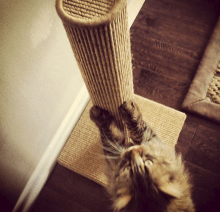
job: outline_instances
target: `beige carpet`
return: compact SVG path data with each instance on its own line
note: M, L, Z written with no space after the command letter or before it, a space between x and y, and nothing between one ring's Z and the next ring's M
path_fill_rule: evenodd
M182 105L183 109L199 115L217 122L220 123L220 17L215 27L210 39L203 56L195 76L187 94Z
M59 157L58 162L65 167L82 175L104 186L108 185L106 176L104 172L106 164L102 150L100 137L98 129L93 122L89 119L89 111L92 106L91 100L90 101L77 124L73 130L66 144ZM178 138L180 132L183 126L186 116L184 113L180 112L144 98L139 96L135 95L135 99L139 106L145 120L149 123L159 136L170 148L174 148Z

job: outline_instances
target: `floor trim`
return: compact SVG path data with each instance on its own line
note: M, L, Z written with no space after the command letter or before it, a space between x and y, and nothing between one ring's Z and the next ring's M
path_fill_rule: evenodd
M28 181L13 210L13 212L20 211L29 211L29 209L37 197L53 169L57 161L57 159L61 151L69 136L85 108L89 100L89 95L84 84L77 97L66 116L61 124L59 128L49 145L38 164Z
M72 130L76 124L81 115L85 108L89 100L89 95L86 88L85 83L81 89L72 106L64 119L55 135L49 145L40 161L37 166L33 172L21 194L12 212L21 211L25 211L23 212L29 211L30 207L31 207L45 184L55 165L58 157ZM138 14L145 1L146 0L128 0L128 24L130 28Z

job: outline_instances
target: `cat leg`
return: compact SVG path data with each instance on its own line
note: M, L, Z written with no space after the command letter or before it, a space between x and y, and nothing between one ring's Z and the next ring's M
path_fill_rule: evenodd
M120 130L115 121L113 116L106 110L102 109L101 108L97 106L93 106L90 110L90 119L96 124L100 131L104 152L108 154L113 153L112 155L117 152L118 152L120 148L120 144L124 141L124 133Z
M119 108L119 110L124 121L129 131L130 137L135 143L136 144L140 144L145 141L149 141L156 136L155 132L151 129L143 119L138 106L134 101L128 100L129 101L125 101Z

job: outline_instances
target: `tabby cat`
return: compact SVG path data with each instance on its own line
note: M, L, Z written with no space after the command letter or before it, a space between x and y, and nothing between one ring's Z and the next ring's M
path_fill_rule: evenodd
M108 169L107 173L109 181L109 184L107 189L112 198L114 211L119 212L178 212L180 211L191 212L195 211L193 202L191 198L191 186L189 182L189 174L185 169L180 156L168 149L160 140L155 133L146 123L142 118L142 116L136 103L132 101L126 101L119 107L119 111L123 120L127 126L132 142L126 145L124 134L117 125L112 115L107 111L102 109L97 106L93 106L90 110L90 118L99 128L106 160L108 163Z

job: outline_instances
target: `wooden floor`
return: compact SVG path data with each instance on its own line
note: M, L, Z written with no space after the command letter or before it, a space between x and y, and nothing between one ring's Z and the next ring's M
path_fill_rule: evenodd
M134 69L134 81L135 93L181 111L181 105L195 74L208 41L219 15L218 8L214 0L146 0L144 5L131 29L132 40L131 38ZM220 211L220 125L192 114L187 113L187 118L185 124L179 138L176 149L183 154L186 165L192 173L194 187L193 198L196 204L197 211ZM33 212L64 212L72 211L75 212L106 212L111 211L110 206L110 202L103 188L95 183L57 164L53 172L32 209Z

